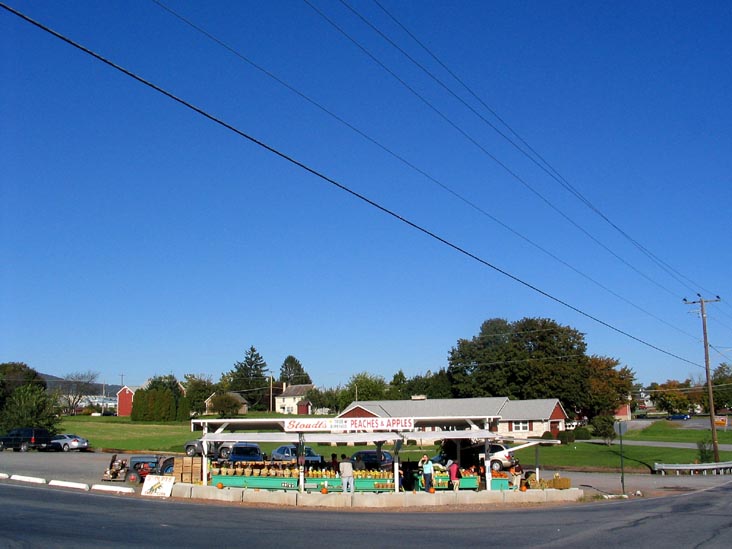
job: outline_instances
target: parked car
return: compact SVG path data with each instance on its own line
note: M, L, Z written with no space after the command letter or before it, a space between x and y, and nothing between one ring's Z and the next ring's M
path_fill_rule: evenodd
M672 414L667 417L668 420L683 420L681 421L689 420L691 416L689 414L679 413L677 414Z
M352 455L351 460L355 468L358 461L362 461L366 470L392 470L394 461L392 454L389 451L381 450L381 459L379 462L378 452L375 450L362 450L356 452Z
M493 443L489 445L489 462L491 470L499 471L503 469L509 469L517 463L517 461L509 447L503 444Z
M52 437L50 443L50 450L67 452L71 450L77 450L81 451L89 449L89 443L87 439L74 434L59 434Z
M295 461L297 458L297 445L284 445L279 447L272 452L271 459L274 461ZM323 462L322 456L314 452L311 447L305 446L304 453L305 464L310 465L321 465Z
M264 456L262 451L258 444L245 442L237 442L231 448L231 452L227 459L233 463L237 462L264 461Z
M207 454L210 456L217 457L221 459L228 459L231 449L235 442L224 442L218 443L210 442L209 445ZM199 455L202 455L202 443L201 439L195 439L185 443L184 448L186 455L191 457Z
M175 457L171 456L147 455L133 455L125 458L117 459L117 454L113 454L109 466L102 476L102 481L112 481L136 483L142 483L146 477L150 474L166 475L173 474Z
M14 451L26 452L31 449L44 450L49 447L51 440L51 434L47 429L30 427L25 427L21 428L16 428L11 430L5 435L0 436L0 452L10 447Z

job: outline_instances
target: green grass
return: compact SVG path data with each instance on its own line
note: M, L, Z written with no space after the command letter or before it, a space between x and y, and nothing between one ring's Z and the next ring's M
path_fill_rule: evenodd
M623 439L634 440L663 441L670 442L683 442L696 443L706 438L711 439L711 428L701 430L684 428L682 422L664 421L657 421L642 430L632 430L625 434ZM732 444L732 431L725 431L724 428L717 428L717 436L719 444Z
M97 449L114 449L131 451L182 452L185 442L200 436L200 432L191 432L189 423L167 423L153 424L132 422L127 417L103 417L75 416L63 418L58 432L72 432L89 439L92 446ZM620 449L617 444L610 447L600 444L579 442L568 445L543 447L538 451L541 467L555 467L604 469L615 470L620 468ZM655 462L672 463L693 463L698 457L697 449L679 449L624 445L625 466L627 470L649 471ZM630 431L624 439L695 443L710 435L709 431L682 429L670 422L659 421L641 431ZM438 452L434 446L423 447L409 445L403 447L400 453L402 459L416 461L425 453L431 456ZM331 453L345 453L350 455L359 448L353 447L312 445L314 451L329 460ZM531 467L535 461L535 448L528 448L515 453L526 467ZM732 443L732 434L719 431L719 443ZM264 443L260 446L268 455L280 444L274 443ZM720 458L724 461L732 461L732 452L720 452ZM393 450L388 445L385 450Z
M69 416L63 418L58 430L62 432L74 433L88 439L94 449L114 449L131 451L176 452L182 453L186 442L201 436L201 431L191 432L189 423L180 423L176 422L155 424L133 422L127 417L106 416L102 417L80 416ZM415 446L405 446L401 452L403 459L410 459L416 462L424 452L431 456L438 452L434 446L421 447ZM349 455L359 448L322 445L310 445L315 452L322 455L329 461L331 453L345 453ZM261 443L260 446L265 453L270 454L280 443ZM385 446L384 450L391 450L391 446ZM272 417L270 414L259 417Z
M620 469L620 445L607 446L603 444L599 444L584 442L578 442L567 445L539 447L539 462L542 467L563 467L579 469ZM647 472L651 470L654 463L693 463L698 457L698 451L693 449L659 448L644 446L633 446L623 445L624 467L629 470L635 470ZM535 448L528 448L515 452L517 456L525 466L535 465ZM720 452L720 457L722 461L732 460L732 452Z

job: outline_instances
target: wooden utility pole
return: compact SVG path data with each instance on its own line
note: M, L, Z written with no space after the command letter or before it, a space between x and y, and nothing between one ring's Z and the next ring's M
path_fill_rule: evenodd
M708 396L711 428L714 459L716 463L720 463L719 449L715 419L715 409L713 395L713 389L711 381L710 369L709 348L707 331L706 312L705 303L719 302L721 300L718 295L714 300L704 300L698 293L699 301L687 301L685 297L683 300L686 304L700 304L703 330L703 337L705 357L705 365Z

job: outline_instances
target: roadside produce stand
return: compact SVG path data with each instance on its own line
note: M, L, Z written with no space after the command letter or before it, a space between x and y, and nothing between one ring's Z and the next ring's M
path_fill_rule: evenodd
M211 462L205 452L203 462L203 479L210 479L210 485L269 490L327 491L342 492L342 482L334 470L306 467L302 452L306 444L329 444L337 446L373 444L379 449L386 443L394 443L396 455L404 444L422 444L426 441L451 439L456 441L467 440L484 444L486 455L491 441L495 441L499 436L487 429L433 430L416 430L414 419L389 417L316 418L298 416L291 419L270 418L250 419L191 420L192 430L203 430L202 447L206 453L210 443L227 442L265 442L297 444L299 457L297 464L258 462L228 467L223 463ZM392 471L354 471L355 492L399 492L399 460L395 458ZM481 487L480 476L464 470L459 490L477 490ZM487 490L509 490L509 479L491 477L490 468L486 472L485 485ZM449 482L447 475L438 473L435 477L435 490L447 490ZM521 447L543 444L558 444L560 441L532 440L524 443Z

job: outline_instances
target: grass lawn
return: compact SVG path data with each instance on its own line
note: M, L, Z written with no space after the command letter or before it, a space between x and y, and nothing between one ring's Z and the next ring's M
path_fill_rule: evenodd
M94 449L112 449L145 452L149 451L167 453L183 453L185 442L201 437L201 431L191 432L189 423L180 423L176 422L155 424L133 422L127 417L106 416L102 417L80 416L68 416L63 418L58 430L62 432L73 433L88 439ZM339 456L343 453L350 455L359 448L353 447L321 445L310 445L315 452L325 457L327 462L332 452ZM425 453L431 456L438 452L434 446L423 447L407 446L401 450L402 459L416 461ZM281 444L278 443L259 443L265 453L269 454ZM384 446L385 450L392 451L391 446Z
M539 452L539 462L542 467L564 467L578 469L620 469L620 445L609 446L585 442L579 442L566 445L540 447ZM659 448L643 446L632 446L624 445L623 450L625 469L647 472L651 471L655 462L664 463L693 463L698 457L698 451L693 449ZM535 464L535 448L528 448L515 453L524 465L530 467ZM732 460L732 452L720 452L720 459L724 461Z
M76 416L63 418L58 431L74 433L89 439L95 449L112 449L143 452L182 453L185 442L200 437L200 432L191 432L189 423L179 423L175 422L155 424L131 422L128 417L103 417ZM620 449L618 445L609 446L584 442L577 442L569 445L541 447L539 451L539 462L542 467L563 467L579 469L620 469ZM649 472L655 462L672 463L693 463L699 452L695 449L658 448L624 445L625 469ZM672 422L659 421L643 430L629 432L624 439L695 443L710 435L708 430L681 429ZM402 448L400 454L403 460L418 461L422 454L435 455L438 450L433 446L422 447L409 445ZM312 445L313 450L329 460L331 453L350 455L359 448L342 446ZM535 448L528 448L515 453L525 466L530 467L535 464ZM732 434L719 431L718 436L720 443L732 443ZM274 443L264 443L260 445L265 453L269 454L280 444ZM732 461L732 452L720 452L721 461ZM385 450L392 450L391 446L385 446Z
M711 439L711 428L701 430L685 428L683 422L660 420L641 430L630 430L624 435L624 439L675 442L683 442L696 443L706 438ZM732 444L732 431L726 431L720 427L717 430L717 436L719 444Z

